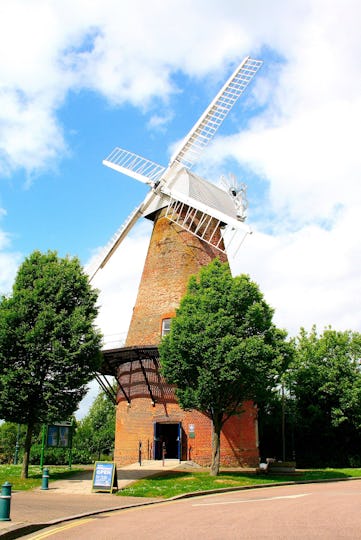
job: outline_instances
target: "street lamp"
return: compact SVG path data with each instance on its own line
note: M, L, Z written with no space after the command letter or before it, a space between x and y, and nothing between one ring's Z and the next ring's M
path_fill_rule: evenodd
M20 424L18 424L17 427L17 433L15 449L14 460L14 465L17 465L18 461L19 446L20 430Z

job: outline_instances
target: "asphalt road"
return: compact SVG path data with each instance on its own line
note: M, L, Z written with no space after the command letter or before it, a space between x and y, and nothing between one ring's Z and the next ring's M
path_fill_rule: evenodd
M54 540L89 540L93 539L102 540L124 539L139 540L178 540L200 538L211 540L260 539L328 539L361 539L361 480L352 481L273 487L204 496L108 513L61 524L26 537L33 539L54 538Z

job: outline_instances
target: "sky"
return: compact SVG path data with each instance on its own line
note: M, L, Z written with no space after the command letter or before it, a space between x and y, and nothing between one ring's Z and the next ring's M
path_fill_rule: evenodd
M19 265L34 250L57 250L60 256L77 256L87 266L147 193L148 187L101 164L115 146L120 146L166 166L175 147L187 133L238 64L247 55L265 62L255 79L225 121L194 171L215 184L222 175L234 174L239 182L246 182L249 206L247 222L254 233L245 240L236 258L229 258L233 274L248 273L259 285L268 303L275 309L274 322L292 335L315 324L320 331L329 324L336 329L361 331L360 293L361 154L359 149L361 118L361 4L356 0L247 0L61 0L0 0L0 294L9 294ZM135 299L152 226L145 220L139 222L104 269L92 281L100 291L98 324L104 334L106 346L117 346L124 340ZM89 396L82 406L83 413L91 401Z

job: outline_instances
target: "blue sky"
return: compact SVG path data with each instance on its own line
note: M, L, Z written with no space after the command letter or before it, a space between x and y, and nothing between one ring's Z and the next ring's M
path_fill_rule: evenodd
M315 322L321 331L328 323L336 328L360 330L360 261L361 159L359 148L361 118L361 46L358 24L361 8L356 0L335 1L313 0L274 1L210 0L129 1L101 0L3 0L0 6L0 289L3 294L10 291L19 263L35 249L56 249L60 255L77 255L85 266L146 194L147 187L102 165L102 160L118 145L166 166L173 147L186 134L236 66L248 54L265 62L248 91L234 108L198 165L197 172L214 183L224 174L232 173L248 185L248 223L255 233L244 244L237 258L230 261L234 274L245 272L258 282L268 302L275 308L275 321L294 335L302 325L308 329ZM125 334L134 302L150 232L149 223L139 223L104 270L97 275L94 283L100 290L101 310L98 323L109 342L116 344Z

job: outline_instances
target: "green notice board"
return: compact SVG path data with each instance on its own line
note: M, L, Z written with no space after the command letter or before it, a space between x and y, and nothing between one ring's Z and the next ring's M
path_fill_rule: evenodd
M112 492L114 488L118 487L116 466L114 462L106 462L96 461L93 473L92 486L92 491L97 491Z

